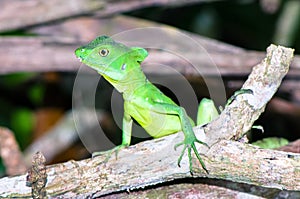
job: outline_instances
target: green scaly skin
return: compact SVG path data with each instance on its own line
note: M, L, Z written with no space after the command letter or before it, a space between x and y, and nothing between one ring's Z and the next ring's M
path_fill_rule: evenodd
M199 154L195 145L197 143L208 146L203 142L197 139L193 131L194 122L187 115L185 109L179 106L175 103L150 82L147 79L140 67L141 62L149 55L145 49L137 47L128 47L120 43L116 42L109 37L105 36L100 36L88 44L76 49L75 54L83 63L97 71L121 93L123 94L124 102L124 111L122 133L122 144L111 150L109 158L113 152L117 153L120 149L130 145L133 117L153 138L158 138L181 131L183 131L185 137L183 141L175 145L175 149L179 146L184 145L182 152L178 160L179 166L186 149L188 153L190 171L192 172L192 158L191 151L193 150L203 169L208 173L206 167ZM204 124L209 122L219 114L215 108L212 101L200 102L198 116L197 120ZM212 116L207 111L207 106L211 107L213 105L213 114L217 113L216 115ZM93 157L104 153L102 152L95 152Z

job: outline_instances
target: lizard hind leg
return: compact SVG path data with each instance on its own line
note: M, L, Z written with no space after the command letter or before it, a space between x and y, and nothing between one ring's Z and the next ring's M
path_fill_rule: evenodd
M208 147L209 147L207 144L197 139L195 136L192 135L190 136L185 137L184 141L179 143L175 145L174 149L176 150L176 148L182 145L184 145L183 149L180 156L179 155L178 161L178 165L180 168L180 163L187 148L188 153L189 163L189 167L191 174L193 170L192 161L192 156L191 151L193 148L193 151L195 154L202 167L206 172L207 173L209 173L195 145L195 143L203 144L204 145Z
M216 118L219 114L217 108L216 108L214 103L213 100L205 98L203 98L199 104L198 108L197 117L197 125L203 126L204 125L210 122Z

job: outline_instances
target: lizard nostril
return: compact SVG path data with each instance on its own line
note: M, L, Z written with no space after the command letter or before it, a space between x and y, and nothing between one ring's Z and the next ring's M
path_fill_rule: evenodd
M126 64L127 63L122 64L121 69L121 70L125 70L127 65Z

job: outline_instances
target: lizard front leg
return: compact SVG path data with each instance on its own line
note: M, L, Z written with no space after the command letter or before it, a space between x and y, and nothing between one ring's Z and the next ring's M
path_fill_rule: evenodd
M92 157L94 157L108 153L107 157L104 162L107 162L109 158L110 158L113 153L115 153L117 159L117 157L118 153L121 149L126 147L130 145L131 140L132 126L133 121L131 117L126 111L126 109L125 109L123 118L122 129L122 141L121 145L119 145L115 147L107 152L107 151L94 152L92 155Z
M156 102L151 109L151 111L157 112L162 114L171 115L178 115L179 119L180 119L181 127L185 137L185 139L181 142L175 145L175 149L179 146L184 145L181 155L179 157L178 162L178 166L180 166L180 163L185 152L187 150L188 153L189 163L190 172L192 172L192 158L191 151L193 150L203 169L208 173L208 171L195 145L195 143L203 144L204 145L208 146L207 144L197 139L194 133L191 122L189 118L186 113L185 109L182 107L178 106L174 104L162 103Z

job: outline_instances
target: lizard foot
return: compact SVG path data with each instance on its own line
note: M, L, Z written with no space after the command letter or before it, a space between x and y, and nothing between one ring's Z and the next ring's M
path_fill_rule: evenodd
M188 136L190 137L185 137L184 141L179 143L175 145L174 149L176 150L177 147L183 145L184 145L183 149L180 156L178 160L178 165L180 168L180 163L182 159L186 149L187 149L188 153L189 163L189 167L191 174L193 170L192 165L192 159L191 150L193 149L194 152L202 167L206 172L207 173L209 173L203 161L200 156L198 151L195 145L195 143L203 144L209 148L209 146L205 143L199 140L194 136Z
M116 158L117 160L117 156L119 151L120 150L126 147L128 145L121 145L114 147L114 148L107 151L103 151L97 152L92 153L92 158L99 156L105 155L107 156L105 160L104 161L105 163L109 160L113 153L115 153Z
M235 93L228 99L226 104L225 107L229 105L234 101L232 100L235 100L238 95L245 94L253 94L253 91L250 89L241 89L237 91L235 91Z

